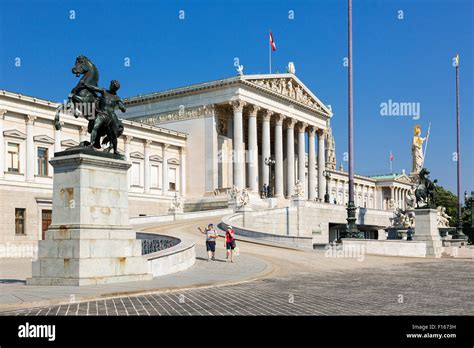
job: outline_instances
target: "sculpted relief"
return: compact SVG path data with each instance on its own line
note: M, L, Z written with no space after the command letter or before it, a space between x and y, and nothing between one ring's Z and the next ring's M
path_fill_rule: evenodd
M293 99L306 105L316 109L321 110L321 106L300 86L294 83L292 79L278 78L280 79L269 79L249 80L249 81L265 88L273 91Z
M214 115L214 105L205 105L201 106L192 108L186 108L182 106L177 110L175 111L148 116L138 119L139 122L151 125L154 125L160 123L176 121L188 119L198 118L203 116Z

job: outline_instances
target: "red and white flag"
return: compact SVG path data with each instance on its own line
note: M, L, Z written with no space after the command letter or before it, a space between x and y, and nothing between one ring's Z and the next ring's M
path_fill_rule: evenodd
M394 156L391 150L390 151L390 161L393 161L394 160Z
M269 34L269 39L270 45L272 49L272 51L276 51L276 46L271 30Z

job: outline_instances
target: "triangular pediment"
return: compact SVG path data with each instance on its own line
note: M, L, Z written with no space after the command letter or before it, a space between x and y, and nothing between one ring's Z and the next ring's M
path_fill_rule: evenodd
M167 161L168 164L179 165L180 163L180 161L179 160L175 158L172 158Z
M79 144L78 142L72 139L65 139L67 140L62 140L61 142L61 146L68 147L68 148L71 147L78 146Z
M26 134L23 133L17 130L7 130L3 132L3 135L6 137L21 139L23 140L26 139Z
M332 113L329 107L325 105L293 74L274 74L272 75L256 75L244 76L243 80L252 85L279 96L313 109L331 118Z
M34 136L34 140L35 142L39 142L49 144L54 144L54 139L46 135L37 135L39 136Z
M157 162L162 162L162 157L158 155L153 155L149 157L150 161Z
M410 176L409 178L406 174L402 174L397 177L396 178L397 181L409 184L412 184L412 182L410 178Z
M144 159L145 158L143 153L139 152L140 151L136 151L131 153L130 154L130 158L140 159Z

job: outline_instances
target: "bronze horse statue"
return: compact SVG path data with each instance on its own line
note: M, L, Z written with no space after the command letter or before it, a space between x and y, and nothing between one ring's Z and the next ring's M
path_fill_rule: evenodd
M89 121L88 128L88 132L91 133L94 123L96 115L95 113L98 99L97 94L84 87L87 85L97 87L99 79L99 72L97 68L90 59L83 55L76 56L74 67L70 70L78 77L82 76L70 93L66 105L66 111L71 111L76 118L82 116ZM101 148L100 137L105 136L101 144L109 143L106 127L101 127L97 138L94 144L94 148ZM59 118L60 113L64 106L62 105L58 107L55 116L55 128L59 131L61 128L61 124ZM118 137L123 133L123 126L120 121ZM82 146L90 144L90 143L86 141L80 144Z
M437 180L431 181L429 177L430 172L424 167L419 174L419 182L415 189L416 205L417 208L420 208L420 203L424 203L431 208L435 206L434 197L434 193L436 186Z

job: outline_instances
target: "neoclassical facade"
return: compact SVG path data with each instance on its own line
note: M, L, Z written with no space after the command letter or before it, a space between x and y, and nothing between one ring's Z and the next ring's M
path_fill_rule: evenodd
M1 212L0 241L3 247L5 241L18 244L33 245L40 239L44 239L44 232L51 222L53 169L49 162L55 153L77 145L82 141L88 139L86 120L68 115L61 115L62 129L58 131L53 126L55 111L59 104L49 101L16 93L0 90L0 208ZM186 134L179 132L124 120L125 132L119 140L119 149L126 154L131 163L129 174L129 216L166 214L175 195L186 195ZM0 252L0 257L5 257L3 248Z
M331 108L323 103L293 74L270 74L266 75L243 75L129 98L125 100L128 110L124 117L144 124L160 126L188 133L188 148L193 150L189 153L188 201L202 196L225 194L234 184L238 189L246 188L257 197L264 184L271 185L275 197L280 200L281 205L294 194L294 188L297 181L301 182L306 199L323 201L327 189L330 196L330 203L344 205L348 200L348 173L336 168L335 143L330 125L332 115ZM390 177L355 177L356 205L373 209L391 209L401 203L410 187L410 180L403 174ZM274 159L274 165L268 165L268 159ZM326 178L330 179L326 186Z
M229 190L234 186L249 191L252 204L255 208L282 207L288 206L297 186L307 201L323 202L326 192L329 196L329 204L344 205L348 203L348 174L342 167L336 168L335 142L330 124L332 109L323 103L293 74L271 74L267 75L243 75L124 99L127 113L117 112L124 122L125 130L119 141L119 148L132 164L128 174L130 216L167 214L174 197L179 195L184 203L185 211L211 209L227 207ZM0 89L0 206L1 210L0 241L31 245L42 239L51 219L51 201L53 178L53 170L49 162L55 153L77 145L89 137L86 120L68 115L62 115L62 131L55 130L53 124L57 103ZM355 203L358 207L377 210L391 210L406 207L406 195L411 187L411 180L403 173L370 177L355 175ZM271 201L261 199L259 194L264 184L271 186L274 197Z

